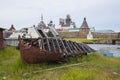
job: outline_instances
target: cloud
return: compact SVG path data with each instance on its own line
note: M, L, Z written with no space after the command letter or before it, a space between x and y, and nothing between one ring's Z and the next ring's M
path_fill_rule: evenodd
M103 29L104 27L108 26L108 29L114 27L114 25L119 26L120 26L120 15L119 17L120 11L119 9L120 5L119 6L120 1L118 0L0 0L0 26L4 26L7 27L11 25L9 24L14 24L18 27L16 28L21 28L25 26L31 26L34 24L36 24L37 25L40 20L41 13L42 14L44 15L44 19L47 24L51 18L55 23L57 26L59 22L59 18L65 18L66 14L70 14L72 18L76 23L79 28L82 22L84 16L85 18L86 16L89 25L90 27L94 27ZM115 28L114 30L116 30Z

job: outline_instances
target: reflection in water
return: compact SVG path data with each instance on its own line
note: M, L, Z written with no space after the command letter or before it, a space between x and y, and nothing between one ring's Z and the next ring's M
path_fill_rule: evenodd
M120 45L115 45L101 44L89 44L90 47L96 50L102 54L106 56L113 57L113 56L116 57L120 57Z

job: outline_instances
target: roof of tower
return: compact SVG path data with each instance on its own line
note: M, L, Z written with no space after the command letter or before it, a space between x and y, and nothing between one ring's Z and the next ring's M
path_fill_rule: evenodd
M41 13L41 21L43 21L43 15Z
M84 18L83 22L80 28L89 28L89 27L87 23L86 18Z
M46 28L46 23L45 25L44 21L40 21L40 24L39 22L38 27L42 28Z
M41 15L41 20L39 24L38 23L38 27L43 29L46 28L46 25L43 20L43 15Z
M8 31L15 31L16 30L13 24L12 24Z
M70 19L70 15L68 13L66 16L66 19Z

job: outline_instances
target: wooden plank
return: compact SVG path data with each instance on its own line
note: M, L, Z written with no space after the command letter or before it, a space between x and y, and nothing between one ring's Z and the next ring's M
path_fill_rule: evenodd
M52 38L51 41L51 42L53 46L52 46L54 50L52 51L57 52L56 49L55 44Z
M68 41L67 42L72 52L72 56L76 56L74 55L77 54L77 53L74 48L72 44Z
M73 53L70 48L69 45L68 45L66 40L63 40L63 42L68 52L67 54L69 55Z
M54 38L55 44L60 54L61 52L62 54L62 51L58 43L58 41L59 40L55 39Z
M45 47L44 38L42 38L42 47L44 51L45 49Z
M87 44L83 43L82 44L86 45L84 46L88 48L90 52L94 52L95 50L88 46Z
M81 53L81 52L78 47L73 43L75 42L69 41L72 45L72 46L75 50L77 54Z
M83 51L78 45L78 43L74 42L72 43L77 47L78 51L81 51L79 52L83 53Z
M82 44L78 43L80 44L78 44L81 49L82 49L84 53L88 53L86 49L84 48Z
M51 50L49 42L49 39L47 38L45 38L47 43L48 51L52 51Z
M63 52L67 55L68 52L64 44L62 39L60 39L60 41L63 47Z
M57 44L59 48L59 52L62 53L62 51L60 47L60 45L58 41L58 39L56 39Z

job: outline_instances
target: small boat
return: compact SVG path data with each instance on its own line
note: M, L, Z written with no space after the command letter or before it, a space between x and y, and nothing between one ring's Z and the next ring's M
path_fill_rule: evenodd
M24 62L25 63L29 64L33 64L47 61L63 61L67 59L69 57L76 57L84 55L88 55L86 54L88 53L96 51L94 50L85 44L83 43L79 43L71 41L68 41L60 38L54 37L49 37L45 36L45 34L41 31L43 30L39 31L41 35L43 35L42 37L35 39L31 38L27 38L23 37L21 39L20 35L18 39L19 41L19 46L18 46L20 50L21 56Z
M35 40L31 39L23 39L19 37L19 47L21 54L21 56L24 62L28 64L32 64L48 61L62 61L66 59L71 56L72 57L76 57L80 56L85 55L88 53L93 52L94 50L87 46L86 48L86 45L70 41L63 40L59 39L49 38L43 38L33 39Z

